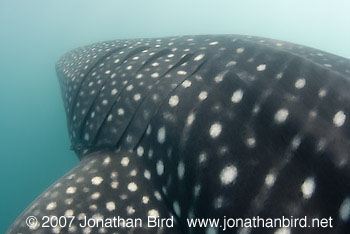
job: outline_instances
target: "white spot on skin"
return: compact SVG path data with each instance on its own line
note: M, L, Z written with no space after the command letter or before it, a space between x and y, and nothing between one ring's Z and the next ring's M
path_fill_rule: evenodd
M76 192L77 188L75 187L68 187L66 191L67 194L74 194Z
M143 157L144 152L144 148L141 146L140 145L137 149L137 155L141 157L142 155Z
M205 100L207 98L208 94L206 91L202 91L199 95L198 98L201 100Z
M97 200L95 199L97 199L102 195L98 192L91 194L91 199Z
M139 101L141 99L141 95L139 94L135 94L134 96L134 100L137 101Z
M289 114L288 110L286 109L281 109L277 111L274 117L276 123L280 124L281 123L285 122Z
M149 197L147 196L143 196L142 198L142 202L143 204L147 204L149 201Z
M182 180L184 176L185 170L185 166L183 162L181 160L178 165L178 166L177 170L179 179Z
M200 153L199 158L199 163L202 163L206 161L207 159L207 154L205 152L201 152L203 153Z
M201 54L197 55L194 59L194 61L198 61L202 59L204 56L204 54Z
M339 216L343 222L345 222L349 221L350 217L350 197L347 197L342 203L339 210Z
M234 103L238 103L242 100L243 96L243 92L240 88L239 90L235 91L232 96L231 99L232 102Z
M52 230L53 233L58 234L60 233L61 229L61 227L53 227Z
M271 174L266 175L265 180L265 184L269 187L270 187L274 184L276 179L275 175L270 173Z
M102 102L103 105L107 105L108 104L108 100L104 99Z
M72 204L73 200L72 198L69 198L65 200L65 204L70 205Z
M235 61L232 61L228 62L225 66L225 67L234 66L238 63Z
M159 216L159 212L157 210L153 209L148 211L148 216L158 217Z
M128 184L128 190L132 192L135 192L136 191L138 187L136 183L132 182Z
M298 135L294 137L292 141L291 146L292 150L297 150L301 142L301 140L300 135L299 137Z
M103 162L102 164L105 166L106 166L111 162L111 158L110 157L106 157Z
M283 77L283 73L279 73L276 75L276 79L281 79Z
M214 201L214 208L217 209L221 208L223 204L223 198L221 197L217 197Z
M133 169L135 170L130 171L130 176L136 176L137 174L137 170Z
M167 189L164 185L162 188L163 193L166 195L167 195L168 191L167 193Z
M179 75L186 75L188 73L185 71L181 70L176 73Z
M156 165L157 173L160 177L164 172L164 165L162 161L160 160L159 160Z
M118 177L118 173L114 171L112 171L110 177L112 179L116 179Z
M275 234L291 234L291 232L290 228L281 228L277 229L274 233Z
M259 64L261 65L257 66L256 70L257 68L257 72L258 70L260 72L266 70L266 64Z
M243 227L239 228L239 229L237 233L238 234L250 234L251 230L251 228L247 227Z
M214 42L210 42L209 45L217 45L219 43L216 41Z
M194 113L191 113L187 118L186 125L187 123L187 126L193 125L192 124L195 119L195 117Z
M40 226L40 222L37 222L33 225L29 226L29 229L32 230L37 230ZM56 230L56 229L54 229L53 231L55 234ZM23 234L21 233L16 233L19 234ZM16 223L18 222L20 221L16 221ZM58 231L59 233L59 230Z
M227 184L233 183L237 176L237 168L235 166L231 165L230 165L228 166L227 166L221 171L220 176L221 183L224 185L229 185Z
M214 79L216 83L218 83L222 82L224 77L228 72L229 71L225 71L220 73L214 78Z
M119 116L124 115L125 112L124 109L120 108L118 110L118 115L121 115Z
M91 195L91 199L94 199L95 200L99 198L100 197L100 193L98 192L96 192Z
M185 80L182 84L183 87L186 88L190 87L192 83L190 82L192 81Z
M182 216L181 215L181 212L180 207L177 201L176 200L173 204L173 208L178 217Z
M151 178L151 174L150 171L146 170L144 172L144 177L149 180Z
M244 48L237 48L236 51L236 53L243 53L244 52Z
M46 210L53 210L57 207L57 203L56 202L52 202L50 203L46 206Z
M86 214L84 213L80 213L77 218L79 220L83 220L86 216Z
M316 146L316 150L319 152L323 151L325 148L327 144L327 142L326 138L322 137L321 137L318 142Z
M108 123L109 122L112 121L113 117L112 113L111 115L110 113L107 118Z
M177 95L173 95L175 96L171 96L169 100L169 105L172 107L174 107L178 105L179 101L179 99Z
M219 123L216 123L212 124L209 131L210 135L212 138L216 138L221 134L222 128L221 124Z
M157 139L160 144L163 144L164 143L166 138L166 134L165 127L162 127L158 130Z
M74 211L70 209L68 210L66 210L64 216L73 216L74 215Z
M150 77L154 78L158 78L159 77L159 73L154 73L150 75L152 76Z
M76 233L77 229L78 228L74 225L73 225L69 227L68 230L70 233Z
M134 87L132 84L128 86L127 86L126 90L129 91L131 91Z
M117 89L113 89L111 92L111 95L116 95L118 91Z
M324 89L320 89L318 93L318 96L321 98L325 97L327 93L328 92Z
M309 117L310 119L314 119L317 115L317 111L313 110L312 109L309 113Z
M342 111L338 111L334 116L333 120L333 124L337 127L340 127L345 123L346 117L345 113Z
M135 209L131 206L127 206L126 210L129 215L131 215L135 213Z
M92 184L95 185L99 185L103 182L103 178L98 176L94 177L91 179Z
M112 181L114 182L110 182L112 183L110 184L113 189L116 189L118 187L119 183L116 181Z
M152 98L154 101L155 102L157 102L159 99L159 95L158 94L154 94L153 93Z
M157 191L155 191L154 194L155 198L159 201L162 199L160 193Z
M312 195L315 189L315 182L313 178L307 178L302 185L301 188L302 193L304 198L307 199L311 198Z
M218 230L216 228L212 227L207 227L205 231L205 234L217 234L218 232Z
M89 134L87 133L85 133L84 138L87 142L89 139Z
M127 167L129 163L129 161L130 161L128 157L123 157L121 161L121 164L123 167Z
M148 125L146 132L147 135L151 135L150 134L152 130L151 125Z
M304 78L302 78L298 79L295 83L295 88L300 89L304 87L306 83L306 82Z
M248 139L247 137L246 143L249 148L254 148L256 143L256 141L254 137L249 137Z

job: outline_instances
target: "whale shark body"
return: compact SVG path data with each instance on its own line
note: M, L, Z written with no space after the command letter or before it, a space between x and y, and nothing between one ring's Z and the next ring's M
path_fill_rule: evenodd
M94 233L203 233L207 234L228 233L250 234L259 233L287 234L306 233L350 233L350 63L348 59L303 46L259 37L232 35L210 35L206 36L185 36L153 39L116 40L81 47L66 54L58 61L56 67L67 116L68 129L73 149L81 160L77 166L50 187L26 209L6 233ZM262 226L263 221L283 218L307 218L307 227L295 226ZM260 226L229 225L225 220L250 220L254 217L261 218ZM219 225L190 226L188 220L206 220L219 219ZM322 227L312 223L312 219L322 220L328 224ZM33 223L27 218L34 216L37 220ZM119 222L112 224L117 218Z

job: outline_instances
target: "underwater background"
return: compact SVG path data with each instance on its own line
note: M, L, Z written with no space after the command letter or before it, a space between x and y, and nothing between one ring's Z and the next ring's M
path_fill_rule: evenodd
M309 46L349 58L350 54L350 1L346 0L266 0L262 1L258 0L186 0L72 0L0 0L0 168L0 233L4 233L17 216L40 194L51 184L76 165L79 161L71 150L67 131L65 113L55 72L55 62L66 52L76 47L105 40L199 34L242 34L266 37L288 41Z

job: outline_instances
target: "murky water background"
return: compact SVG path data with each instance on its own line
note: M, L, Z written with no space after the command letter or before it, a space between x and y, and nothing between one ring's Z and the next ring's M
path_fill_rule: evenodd
M70 150L64 110L58 83L55 75L54 64L61 55L71 49L83 45L104 40L141 37L158 37L195 34L247 34L285 40L313 47L350 58L350 2L346 0L283 0L248 0L244 1L230 0L209 1L205 0L101 0L97 1L89 0L49 0L0 0L0 7L0 187L0 234L4 232L25 207L51 184L79 162Z

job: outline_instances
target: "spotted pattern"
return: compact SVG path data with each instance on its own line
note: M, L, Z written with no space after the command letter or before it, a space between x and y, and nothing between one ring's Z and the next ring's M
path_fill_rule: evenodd
M223 233L222 229L213 227L189 229L185 219L192 217L280 217L284 216L333 217L334 229L327 229L326 233L349 233L350 156L348 115L350 111L350 81L349 60L304 46L258 37L230 35L214 36L191 36L151 39L120 40L96 44L74 50L61 58L57 64L57 71L61 87L68 120L68 127L73 149L82 160L79 165L42 194L15 222L8 233L29 233L24 221L27 215L74 215L81 219L85 216L97 218L119 215L125 217L144 217L148 216L175 217L175 228L146 229L142 228L125 229L81 228L75 224L71 228L50 229L48 233ZM231 228L228 233L257 233L278 234L319 233L319 229L273 228L269 229ZM42 233L40 227L33 227L31 233Z
M126 168L120 162L119 157L132 159L135 155L129 153L107 152L98 152L91 154L82 160L78 165L35 200L33 204L25 211L24 216L31 214L36 216L40 221L43 216L76 216L70 227L66 226L59 229L35 227L29 230L24 221L17 220L18 226L8 233L116 233L128 233L131 231L134 233L180 233L178 225L175 220L173 230L169 230L162 228L145 228L148 215L159 216L169 218L171 214L162 200L162 198L156 197L152 188L152 183L142 173L145 169L141 157L135 160L131 160ZM99 219L110 220L118 216L127 219L134 219L139 218L143 220L143 227L138 226L125 228L122 227L101 229L101 227L81 227L85 218L94 220ZM101 181L95 178L103 178L103 182L96 186L93 181ZM103 164L106 158L110 158L108 165ZM72 188L76 188L75 193L68 193ZM136 175L130 175L135 169ZM118 187L113 186L114 183L118 183Z

